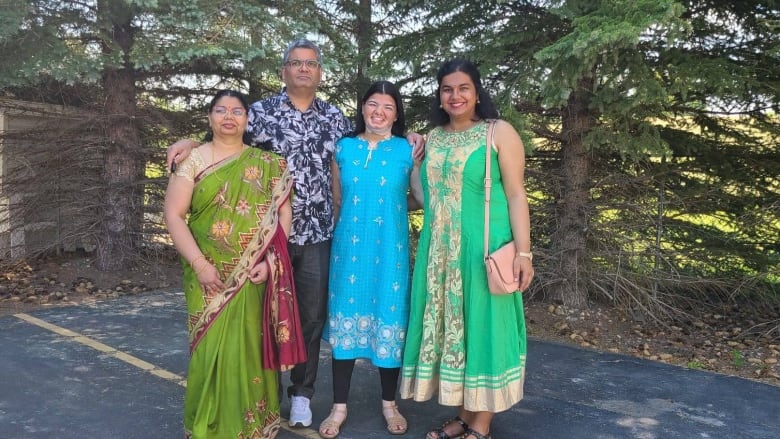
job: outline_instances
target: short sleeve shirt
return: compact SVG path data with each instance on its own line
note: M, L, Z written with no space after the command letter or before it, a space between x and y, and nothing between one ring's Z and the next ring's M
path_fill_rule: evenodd
M310 108L302 112L295 108L286 92L277 95L254 103L250 107L247 132L254 146L270 150L285 157L294 182L294 194L292 208L293 223L289 241L297 245L314 244L331 239L333 231L333 206L330 162L333 156L336 142L352 129L349 121L338 108L316 97Z

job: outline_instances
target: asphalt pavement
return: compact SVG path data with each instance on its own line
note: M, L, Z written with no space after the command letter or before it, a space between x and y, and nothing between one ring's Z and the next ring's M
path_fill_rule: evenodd
M0 439L68 438L115 438L162 439L183 437L182 412L188 356L184 297L180 291L161 291L111 300L0 317ZM780 439L780 387L699 370L693 370L627 356L599 352L530 339L524 400L508 411L496 415L491 429L493 439L600 439L623 438L657 439L728 438ZM352 439L390 438L381 413L378 372L370 364L359 362L354 374L347 421L339 438ZM322 347L317 392L312 401L315 422L307 429L282 429L279 439L318 438L316 428L329 412L331 401L330 359L326 343ZM453 415L453 408L439 406L435 400L422 403L403 400L398 405L409 422L408 438L423 438L427 430ZM283 401L282 416L288 415L290 401ZM290 383L285 373L282 385Z

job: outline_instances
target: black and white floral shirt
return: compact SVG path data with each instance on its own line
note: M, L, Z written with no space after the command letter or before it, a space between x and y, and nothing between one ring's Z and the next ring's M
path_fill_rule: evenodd
M320 99L315 99L311 107L303 113L294 107L287 94L284 90L278 95L254 103L250 107L247 132L254 146L266 148L285 157L294 182L294 195L292 207L292 230L289 241L299 245L319 243L331 239L333 231L333 207L330 163L333 155L336 142L352 129L350 122L338 108Z

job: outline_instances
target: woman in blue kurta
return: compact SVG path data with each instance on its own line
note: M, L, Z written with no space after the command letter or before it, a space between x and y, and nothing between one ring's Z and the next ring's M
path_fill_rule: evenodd
M323 338L332 345L334 404L330 415L319 427L320 436L327 438L336 437L347 414L346 406L352 372L356 358L366 358L379 368L382 390L382 409L390 434L403 434L407 428L406 420L400 414L395 403L397 384L403 353L409 310L409 239L407 208L407 194L413 165L412 148L403 136L405 125L400 93L392 83L381 81L372 85L362 99L362 110L356 124L356 132L338 142L332 167L336 223L331 253L329 284L329 312Z

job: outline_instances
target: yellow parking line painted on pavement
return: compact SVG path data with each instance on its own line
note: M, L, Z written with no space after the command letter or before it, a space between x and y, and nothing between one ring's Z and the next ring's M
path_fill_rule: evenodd
M18 313L15 317L48 330L62 336L67 337L81 344L92 348L131 365L165 379L186 387L186 379L173 373L163 369L134 356L116 349L84 335L50 323L24 313Z
M156 376L175 383L186 388L186 379L178 375L154 365L141 359L95 340L77 332L55 325L25 313L20 313L13 315L22 320L40 327L94 349L114 358L122 361ZM320 438L319 434L314 430L307 428L298 428L294 429L290 427L286 419L281 418L281 427L297 436L307 439L316 439Z

